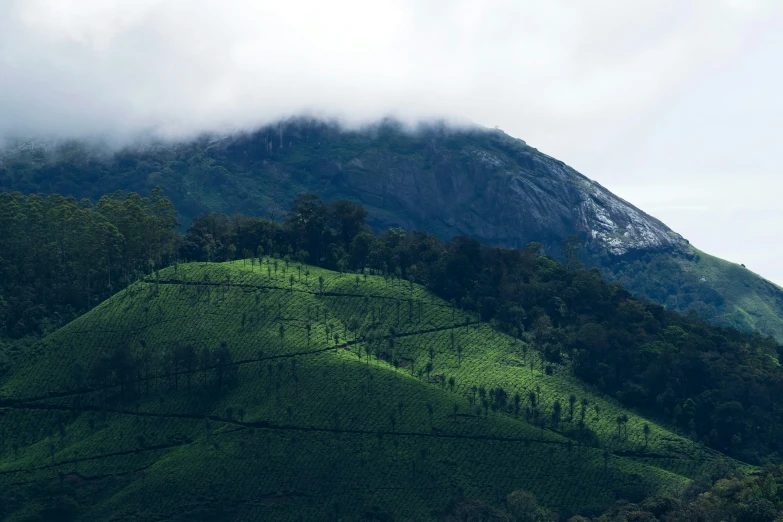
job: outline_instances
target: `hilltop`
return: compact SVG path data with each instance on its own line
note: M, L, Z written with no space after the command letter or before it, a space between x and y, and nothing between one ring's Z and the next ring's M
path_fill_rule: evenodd
M56 514L80 520L196 520L320 520L324 519L429 520L443 516L455 502L476 499L499 505L512 490L531 490L543 505L562 514L596 514L619 497L637 501L648 495L680 493L692 480L733 464L731 460L628 410L574 379L567 364L550 365L530 335L510 336L481 321L478 315L441 300L416 283L371 273L339 273L284 259L265 257L222 263L177 264L135 283L41 341L20 358L1 383L0 476L5 520Z
M298 194L312 192L327 200L346 198L362 203L369 212L368 222L379 232L392 227L428 231L444 239L466 235L487 244L519 248L532 241L540 242L548 254L559 257L562 243L573 235L579 236L583 263L600 268L605 278L619 281L634 293L681 312L693 310L714 323L783 338L783 290L741 266L704 255L672 229L561 162L500 131L480 128L455 128L433 123L409 131L391 120L350 132L326 121L295 118L245 134L209 135L184 143L147 143L114 152L78 142L51 143L19 140L0 154L0 190L71 194L94 199L118 189L148 193L158 185L172 198L185 225L198 215L214 211L280 217Z

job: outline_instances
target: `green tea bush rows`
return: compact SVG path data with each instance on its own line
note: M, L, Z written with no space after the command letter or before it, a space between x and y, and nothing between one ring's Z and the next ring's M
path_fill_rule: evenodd
M59 480L100 499L83 513L96 520L113 514L130 518L230 516L240 519L319 519L324 513L355 518L374 506L400 517L423 520L455 498L481 498L499 502L513 489L531 489L542 503L568 513L596 503L606 504L624 491L677 492L704 466L717 459L694 444L631 413L575 382L564 365L551 372L529 339L515 339L499 333L412 285L371 275L342 274L276 261L265 258L263 263L189 264L168 268L132 286L43 340L2 384L4 415L0 421L0 484L17 488ZM589 401L580 427L582 397ZM595 435L589 442L578 435L588 430ZM569 396L578 398L571 413Z

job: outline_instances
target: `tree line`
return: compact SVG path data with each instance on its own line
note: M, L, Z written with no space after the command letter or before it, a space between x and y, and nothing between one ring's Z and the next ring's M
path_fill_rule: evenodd
M171 202L157 189L147 197L119 191L101 198L94 205L90 200L56 195L45 197L17 193L0 193L0 324L0 338L17 339L25 336L43 334L86 311L135 280L156 268L171 263L177 253L176 212Z

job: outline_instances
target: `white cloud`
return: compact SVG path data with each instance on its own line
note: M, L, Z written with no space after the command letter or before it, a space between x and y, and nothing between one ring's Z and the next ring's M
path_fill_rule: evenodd
M393 113L408 120L437 116L461 118L500 128L563 160L609 187L637 187L636 195L653 185L666 188L691 179L691 185L710 183L709 192L690 191L688 201L663 203L649 197L637 203L681 232L697 222L694 209L723 210L724 201L737 194L736 185L763 186L763 193L783 192L774 151L781 135L783 76L783 4L778 0L612 0L576 1L457 0L343 1L167 0L0 0L0 134L124 134L149 130L176 135L207 129L248 126L306 110L359 122ZM699 246L719 245L720 232L708 228L686 234ZM783 269L770 263L760 271L783 283ZM751 224L776 238L769 219ZM734 249L714 252L731 258ZM737 238L736 249L751 250ZM754 193L745 191L743 197L753 202ZM778 206L759 195L763 205Z

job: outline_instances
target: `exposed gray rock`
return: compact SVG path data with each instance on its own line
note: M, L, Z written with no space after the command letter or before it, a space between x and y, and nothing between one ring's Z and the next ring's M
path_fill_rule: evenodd
M423 162L383 149L369 147L345 164L335 164L336 175L323 168L316 173L334 192L347 193L369 206L372 220L378 228L393 226L431 230L445 236L466 235L488 243L519 247L538 240L551 250L559 248L560 241L573 233L581 235L591 251L622 255L638 250L650 251L671 248L680 244L682 238L665 225L564 164L527 146L520 139L510 151L480 149L472 145L456 151L432 144Z

